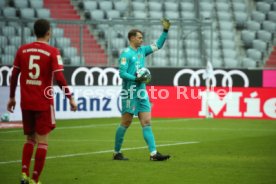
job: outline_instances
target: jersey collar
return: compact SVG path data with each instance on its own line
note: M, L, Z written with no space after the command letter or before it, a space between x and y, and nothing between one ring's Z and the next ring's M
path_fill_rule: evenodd
M137 52L138 51L140 47L136 48L138 49L136 50L130 46L129 47L132 51Z
M48 45L49 43L48 42L40 41L34 41L36 42L43 43Z

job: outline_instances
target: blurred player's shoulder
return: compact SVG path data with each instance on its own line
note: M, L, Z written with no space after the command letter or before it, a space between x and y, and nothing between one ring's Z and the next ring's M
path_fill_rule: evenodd
M20 50L21 49L30 48L31 47L33 42L29 43L27 43L20 46L19 49Z
M130 55L130 49L129 48L125 48L121 50L120 51L120 57L123 57L128 58Z
M128 47L124 49L123 49L122 53L126 53L130 52L130 48Z

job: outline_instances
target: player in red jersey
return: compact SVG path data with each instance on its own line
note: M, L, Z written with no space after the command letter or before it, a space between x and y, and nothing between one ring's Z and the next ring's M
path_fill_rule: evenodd
M53 102L53 94L48 91L52 89L53 81L54 76L58 85L64 92L66 96L70 101L71 110L76 111L77 109L77 105L68 87L63 74L63 63L58 49L48 44L51 34L50 24L47 20L39 19L34 23L34 32L37 38L37 41L29 44L22 45L18 50L15 59L11 78L10 93L10 98L7 107L8 111L13 112L16 104L15 97L15 92L19 75L21 72L20 82L21 88L21 104L23 123L24 134L26 135L26 143L24 144L22 156L22 175L21 184L32 183L39 183L39 177L44 166L48 144L48 135L55 127L55 120ZM32 179L29 179L29 169L34 147L37 144L33 174L32 175Z

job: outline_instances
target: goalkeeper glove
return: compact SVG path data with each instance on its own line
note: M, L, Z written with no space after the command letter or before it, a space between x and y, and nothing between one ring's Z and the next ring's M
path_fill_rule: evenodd
M167 31L168 31L171 25L170 21L168 19L164 18L161 20L162 26L163 24L163 29Z
M140 77L136 76L135 82L137 82L141 83L145 81L146 81L146 80L145 76L138 76Z
M147 79L147 75L139 75L136 71L136 77L135 82L139 82L142 83L146 81Z

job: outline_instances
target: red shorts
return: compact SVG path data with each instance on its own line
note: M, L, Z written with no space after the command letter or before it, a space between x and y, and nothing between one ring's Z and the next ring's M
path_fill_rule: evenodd
M25 136L26 135L30 135L36 133L43 135L47 134L56 127L55 122L55 117L54 110L53 106L50 106L49 110L43 111L26 110L22 109L23 127Z

